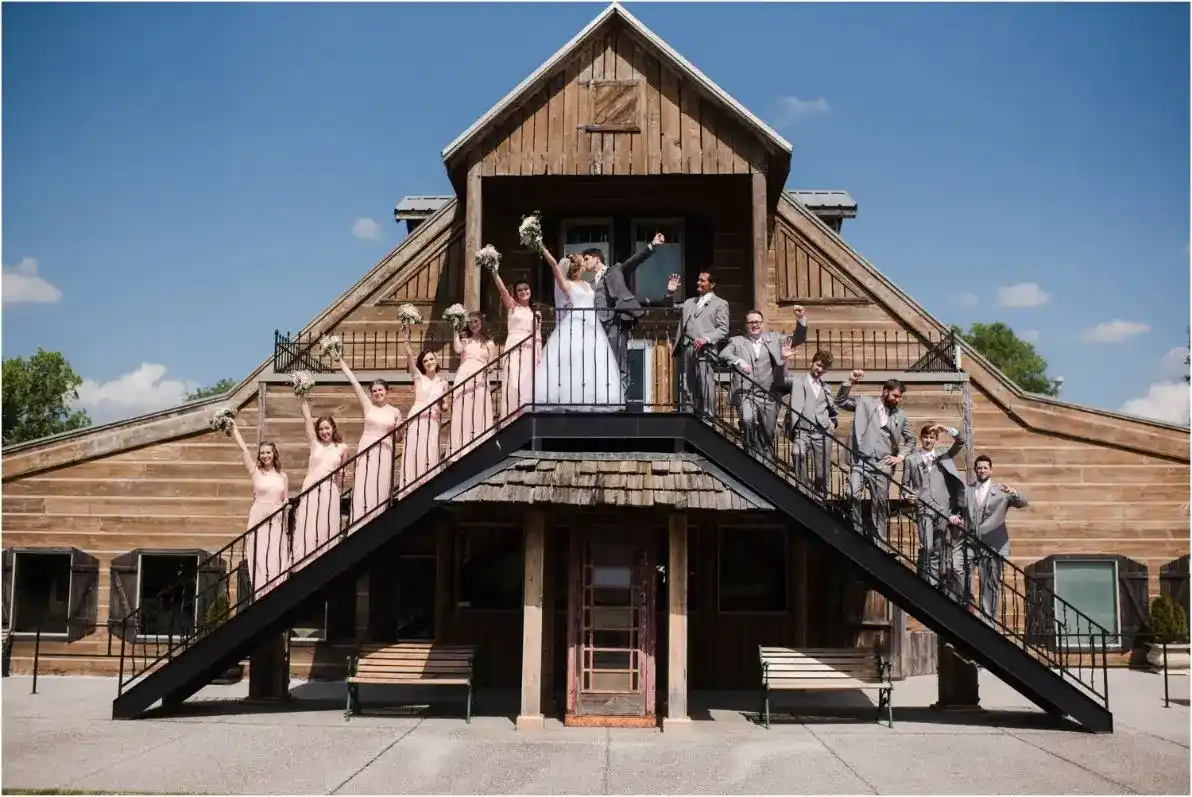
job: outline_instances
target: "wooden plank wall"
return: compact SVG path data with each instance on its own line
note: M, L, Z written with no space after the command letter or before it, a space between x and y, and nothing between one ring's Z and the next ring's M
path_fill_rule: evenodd
M581 45L576 54L543 81L541 87L523 103L507 115L480 144L482 176L512 175L743 174L765 170L766 154L759 138L657 57L652 47L644 44L618 20L612 20ZM585 125L599 125L598 131L585 130Z

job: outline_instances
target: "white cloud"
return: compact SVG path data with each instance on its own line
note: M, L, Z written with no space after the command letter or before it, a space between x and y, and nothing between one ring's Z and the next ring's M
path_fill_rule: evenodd
M1083 330L1080 334L1081 341L1091 343L1120 343L1133 336L1149 332L1149 325L1142 323L1117 319L1101 323L1091 328Z
M966 292L957 295L953 299L954 304L959 307L971 308L977 306L979 303L979 297L973 293Z
M1032 344L1036 344L1039 342L1040 334L1039 330L1029 329L1018 333L1018 337L1023 340Z
M1000 306L1011 308L1030 308L1042 306L1050 300L1050 295L1041 289L1038 284L1031 282L1023 282L998 288L998 302Z
M352 227L352 234L357 238L362 239L373 240L378 237L380 230L379 224L374 220L370 218L359 218Z
M34 258L24 257L16 266L2 268L2 285L0 289L3 304L34 303L55 303L63 296L59 289L37 275L38 261Z
M74 404L80 408L85 409L95 423L106 423L176 406L186 402L186 396L200 386L195 382L166 378L166 365L142 363L139 367L128 373L106 382L99 382L93 379L84 379L78 390L79 398Z
M827 100L822 97L811 100L804 100L794 96L780 98L779 105L777 123L779 127L792 125L808 117L818 116L827 114L830 110Z
M1188 426L1190 421L1189 387L1185 382L1162 382L1151 384L1144 396L1127 401L1119 410L1123 413Z
M1189 355L1189 349L1186 345L1173 348L1166 352L1160 360L1160 373L1163 379L1181 378L1189 372L1189 366L1184 362Z

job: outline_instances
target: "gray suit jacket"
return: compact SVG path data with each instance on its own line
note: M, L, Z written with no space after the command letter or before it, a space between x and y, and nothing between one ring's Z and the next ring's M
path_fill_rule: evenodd
M768 391L776 398L787 392L790 385L787 366L781 352L784 336L776 332L768 331L759 336L763 346L763 359L759 362L754 354L752 342L747 335L738 335L731 338L720 354L720 359L725 366L739 368L741 362L748 364L751 370L747 375L750 380ZM798 324L792 338L792 347L805 343L807 336L807 324ZM743 380L738 379L739 386L734 385L734 401L738 391L753 386Z
M864 396L854 397L850 395L851 385L846 381L838 390L835 400L836 406L847 411L853 411L855 415L849 442L852 449L868 457L884 456L879 419L878 406L880 398ZM900 407L889 413L888 428L893 432L891 454L896 455L904 450L914 451L915 438L911 431L909 418ZM844 452L846 460L851 460L851 452ZM883 471L892 472L892 468L879 466Z
M1010 555L1010 541L1006 521L1007 512L1011 508L1024 508L1029 505L1026 497L1020 493L1016 498L1003 491L1001 484L991 480L988 497L984 507L980 507L977 500L977 483L972 484L967 488L965 506L969 527L983 543L1004 557Z
M673 310L681 314L677 336L672 348L672 354L676 356L685 348L690 347L695 339L704 337L714 353L720 344L726 340L729 330L729 307L727 302L713 293L707 304L702 310L698 309L698 301L700 297L691 297L681 303L674 303Z
M615 317L619 320L631 322L641 317L645 311L637 297L627 284L627 280L637 268L655 252L653 246L648 246L622 262L608 266L601 278L599 284L594 285L595 295L595 304L600 322L607 322Z
M907 457L903 463L905 484L919 499L930 502L935 508L948 513L962 513L966 488L964 476L960 473L955 463L955 457L963 450L964 442L963 437L956 435L952 444L946 451L938 454L935 460L934 467L942 470L948 488L946 496L928 495L930 487L930 472L924 460L924 453L922 449L918 449Z
M825 432L831 433L838 424L838 413L834 398L829 394L830 387L821 381L822 389L818 398L804 374L789 380L790 386L789 400L790 410L787 416L786 427L788 434L792 434L798 427L810 432L819 434L819 430L811 422L823 428ZM799 427L799 422L802 417L803 423Z

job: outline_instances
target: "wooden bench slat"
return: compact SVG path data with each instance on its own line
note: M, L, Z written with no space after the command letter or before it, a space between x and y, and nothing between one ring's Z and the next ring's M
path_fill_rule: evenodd
M392 676L388 677L354 676L348 679L348 683L423 685L456 685L463 686L468 684L469 680L465 678L411 678Z
M405 686L460 686L468 688L466 719L470 723L471 711L474 646L444 645L431 642L362 645L351 661L351 670L346 680L350 687L349 691L348 716L359 709L358 686L362 684Z
M893 685L889 677L888 660L871 649L789 648L773 646L758 646L765 700L765 726L769 728L769 693L780 691L818 691L879 690L878 720L884 707L887 711L891 728L893 723L890 699Z

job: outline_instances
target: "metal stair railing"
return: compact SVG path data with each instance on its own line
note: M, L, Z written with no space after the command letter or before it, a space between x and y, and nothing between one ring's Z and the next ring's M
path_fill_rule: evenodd
M967 517L960 526L948 526L948 516L925 501L912 499L901 492L902 484L818 423L791 409L787 395L777 399L780 411L773 443L768 447L745 433L740 421L740 403L751 395L764 395L767 391L749 376L716 363L717 371L733 373L716 391L716 408L703 419L721 434L785 479L791 486L855 530L870 537L876 545L999 632L1006 639L1108 709L1108 654L1115 636L1082 611L1035 580L976 536ZM872 513L873 501L853 503L849 480L858 476L872 480L880 491L900 488L887 504L888 528L884 535L863 518L866 502ZM995 612L988 614L974 598L975 572L992 573L1002 572ZM949 528L947 543L937 545L934 552L921 546L920 523ZM862 529L858 529L854 519L862 517ZM818 449L812 443L823 440Z

